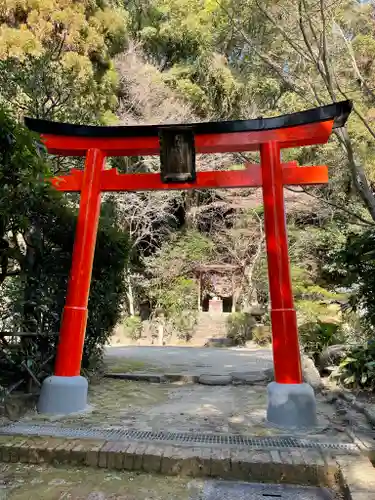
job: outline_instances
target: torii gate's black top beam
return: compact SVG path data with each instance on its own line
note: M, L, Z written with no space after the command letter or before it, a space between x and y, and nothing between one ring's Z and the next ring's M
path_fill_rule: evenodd
M257 132L287 128L333 120L333 128L339 128L344 126L352 108L352 102L349 100L277 117L217 122L207 122L187 124L195 135L209 135L245 132ZM127 126L89 126L55 122L30 118L25 118L25 124L31 130L41 134L60 136L102 138L137 137L157 137L161 128L174 128L179 124Z

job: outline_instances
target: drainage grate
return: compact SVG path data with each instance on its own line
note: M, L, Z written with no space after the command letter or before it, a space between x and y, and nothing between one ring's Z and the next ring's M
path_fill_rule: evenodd
M63 427L56 425L28 425L20 423L16 423L0 427L0 435L13 435L34 436L89 439L99 439L111 441L144 441L161 442L177 444L235 447L245 447L259 449L285 448L330 449L358 452L358 447L352 443L339 443L317 442L295 437L253 437L244 435L228 434L173 432L167 432L161 431L157 432L120 428L102 428L90 427L84 428Z

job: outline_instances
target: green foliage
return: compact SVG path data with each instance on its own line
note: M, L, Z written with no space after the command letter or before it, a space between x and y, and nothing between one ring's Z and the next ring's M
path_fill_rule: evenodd
M225 59L218 54L210 54L209 56L204 55L193 63L187 64L177 64L164 74L164 81L172 88L176 91L178 95L188 101L197 115L222 117L226 119L241 115L241 106L244 93L244 87L242 83L237 80L226 63Z
M140 317L138 316L129 316L123 320L123 327L125 331L125 334L129 336L132 340L137 340L141 337L142 331L142 322Z
M100 123L103 119L110 120L117 105L116 93L117 81L111 57L123 49L127 40L127 13L118 6L110 6L103 3L100 7L90 0L71 2L65 0L29 1L22 2L7 0L0 13L0 102L12 102L13 111L20 115L26 114L40 118Z
M353 307L362 313L368 334L372 336L375 323L374 235L353 223L360 216L362 223L369 219L360 189L357 160L370 180L375 179L375 149L373 137L375 111L372 81L375 77L372 6L362 2L323 2L325 23L314 2L292 0L286 10L280 2L244 0L151 0L146 2L111 0L4 0L0 8L0 102L6 103L19 118L26 114L41 118L97 124L117 123L118 102L129 89L120 87L113 59L128 43L128 34L142 45L148 64L144 68L173 90L172 95L185 100L197 117L224 119L279 115L345 97L354 98L357 113L352 113L348 126L350 145L334 138L327 144L283 151L283 160L297 159L301 164L329 164L331 184L323 188L307 188L311 194L330 203L319 202L308 210L288 215L293 286L298 312L306 327L308 348L316 352L330 337L324 324L333 313L327 302L346 299L346 295L336 291L343 284L353 291ZM43 158L35 153L34 137L4 114L0 115L0 244L0 271L1 297L4 305L0 320L10 328L52 331L57 329L65 292L75 220L75 197L67 203L42 181L51 173ZM137 267L141 277L134 288L135 295L142 289L143 294L164 311L172 327L188 336L195 319L197 296L193 270L197 264L210 263L214 256L239 263L251 278L251 283L244 282L244 291L255 286L258 300L268 302L268 285L265 252L252 270L250 264L258 244L258 233L253 230L264 210L260 204L241 227L223 230L227 251L215 246L211 238L194 231L177 232L146 260L146 269ZM85 359L94 359L90 352L104 341L116 318L123 291L123 258L131 262L132 271L140 251L136 248L129 259L126 239L112 218L116 211L104 205L93 275ZM142 97L132 94L134 119L142 120ZM238 336L246 326L236 319ZM318 67L312 54L319 54L323 63ZM327 39L328 54L324 54L324 35ZM295 14L303 6L302 18ZM335 205L342 206L346 212L336 210ZM301 32L304 26L307 31L306 39ZM351 38L343 39L340 30Z
M371 229L360 234L352 234L349 238L345 250L341 255L341 262L347 273L346 284L352 288L353 292L351 298L351 303L354 309L361 312L361 316L366 323L371 336L375 325L375 230Z
M173 314L169 317L168 326L172 333L176 333L179 338L187 342L191 339L195 327L197 323L197 311L195 310L184 309L178 314Z
M175 276L166 281L158 279L151 280L148 286L147 291L149 297L154 304L155 308L161 312L165 316L167 330L171 333L177 333L178 336L189 341L197 320L197 302L198 290L196 282L183 276Z
M344 336L340 324L330 322L318 321L316 322L308 322L299 326L299 334L303 348L306 354L316 360L321 352L327 347L333 345L344 343Z
M173 234L153 256L145 261L152 274L152 278L149 284L149 289L164 288L167 290L175 285L169 286L176 278L183 276L190 276L195 266L200 263L208 262L213 253L214 248L214 244L212 240L196 231L184 231Z
M227 319L227 337L232 340L233 345L245 345L245 343L253 338L253 330L256 322L251 314L243 312L236 312L229 315Z
M2 109L0 115L0 139L2 143L0 161L0 197L1 249L0 253L2 313L8 330L50 333L59 331L61 314L65 299L67 282L70 268L77 210L71 208L57 191L52 190L44 180L49 174L49 167L38 151L36 137L18 124ZM123 271L128 249L128 237L119 231L111 216L114 212L114 206L103 204L93 268L88 320L82 368L90 371L97 368L103 349L119 316L124 293ZM41 364L49 359L42 372L46 374L51 372L57 337L41 337L33 341L26 340L3 351L2 376L11 381L20 374L20 364L23 360L37 374Z
M272 333L271 326L263 325L257 325L253 330L253 336L252 340L257 344L260 346L265 346L269 345L272 341Z
M176 315L180 313L185 309L189 309L190 310L195 308L197 303L197 286L194 281L180 276L171 281L168 288L162 291L159 296L157 301L159 306L169 315Z
M41 181L48 176L48 168L38 152L38 139L36 135L31 134L23 127L15 122L5 110L0 107L0 237L3 238L10 230L19 231L26 231L28 227L28 216L35 208L35 203L48 194L48 187Z
M160 308L166 316L168 327L178 333L182 338L186 339L190 337L196 323L197 315L198 286L194 278L193 270L196 265L202 262L208 261L213 251L213 241L196 231L187 231L174 234L170 240L166 241L159 251L145 261L151 275L149 280L144 285L144 294L149 297L156 308Z
M367 343L355 346L350 349L347 356L332 373L332 377L340 382L345 386L352 388L357 388L375 390L375 346L374 341L368 341Z

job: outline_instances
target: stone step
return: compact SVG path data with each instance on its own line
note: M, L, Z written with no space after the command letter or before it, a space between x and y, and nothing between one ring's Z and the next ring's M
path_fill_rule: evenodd
M204 481L200 489L196 487L196 491L192 491L195 485L190 485L191 494L188 500L238 500L242 499L251 500L270 500L274 499L285 500L333 500L337 499L336 493L325 488L306 486L278 484L262 484L233 481L211 480ZM201 484L196 481L196 485Z

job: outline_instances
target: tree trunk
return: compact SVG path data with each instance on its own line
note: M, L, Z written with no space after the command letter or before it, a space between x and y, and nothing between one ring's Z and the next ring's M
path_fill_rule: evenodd
M375 198L373 193L370 188L365 172L359 160L355 156L355 155L350 137L346 128L344 128L337 132L338 138L348 158L348 163L352 177L354 186L369 212L373 220L375 221Z
M164 326L162 322L159 322L158 325L158 342L159 346L163 346L164 344Z
M134 316L135 314L134 295L133 289L130 277L128 273L126 277L127 287L127 292L126 292L128 303L129 312L130 316Z

